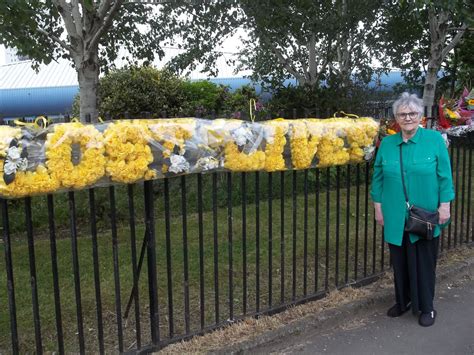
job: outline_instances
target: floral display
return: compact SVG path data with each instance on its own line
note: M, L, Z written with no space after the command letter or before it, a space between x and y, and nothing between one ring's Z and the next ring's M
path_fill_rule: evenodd
M439 102L439 126L444 129L448 129L451 127L466 125L470 126L473 122L474 114L474 89L470 91L466 88L465 88L459 99L448 99L443 96Z
M310 167L317 150L319 141L322 135L322 132L310 132L307 128L308 122L305 120L291 122L290 131L290 136L291 154L293 166L296 169L305 169ZM314 126L319 126L319 122L313 121L311 125Z
M371 159L375 151L373 144L374 137L377 136L379 128L371 118L360 118L357 125L350 125L346 130L349 147L350 162L360 162L363 160L367 160ZM388 132L394 134L396 131Z
M474 89L472 89L469 93L464 99L466 104L466 109L470 111L474 111Z
M439 104L439 119L436 123L434 128L440 131L448 144L455 141L460 142L467 140L471 142L474 141L474 89L470 91L464 87L464 91L458 99L448 99L441 97Z
M46 166L52 178L60 182L61 186L68 188L83 188L93 184L103 176L105 171L104 142L104 136L92 125L84 125L78 122L54 125L52 132L48 133L45 146L46 150Z
M264 170L269 172L286 170L285 157L285 147L287 143L286 135L287 135L289 127L289 123L281 118L270 120L263 123L266 144L265 149L265 163Z
M269 172L330 166L360 162L371 159L374 149L374 141L378 131L378 124L370 118L353 118L297 119L293 120L277 119L259 122L253 122L230 119L209 120L190 118L151 120L121 120L96 124L84 124L77 122L54 124L44 128L35 124L19 127L0 126L0 168L3 177L0 182L0 196L12 198L49 193L63 190L89 188L95 186L105 186L116 183L133 183L141 181L185 174L226 170L238 172L255 171L265 171Z
M261 149L263 140L263 128L260 124L233 120L226 128L230 134L224 134L224 167L232 171L257 171L262 170L265 166L265 152Z
M115 123L111 123L105 131L104 136L106 159L105 169L107 174L114 182L131 183L141 179L149 180L156 177L156 172L148 167L153 160L153 156L150 147L148 143L151 139L151 133L147 125L134 121L122 121Z
M14 197L25 196L56 191L60 186L59 181L52 177L40 159L38 162L39 153L35 146L31 144L32 134L25 128L21 128L5 126L0 126L0 172L3 177L0 181L0 195L7 197ZM33 171L27 170L29 165L31 164L30 160L34 160L38 161L37 168ZM28 153L27 146L30 146L30 153Z

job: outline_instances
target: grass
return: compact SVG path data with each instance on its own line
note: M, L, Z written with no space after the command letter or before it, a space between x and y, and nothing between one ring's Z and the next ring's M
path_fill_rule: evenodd
M347 197L346 180L342 177L339 195L333 188L336 170L330 169L330 190L325 189L326 169L319 175L322 188L318 196L315 190L316 176L308 176L308 194L305 202L303 187L304 172L296 173L296 199L291 193L293 172L285 173L284 203L280 200L280 174L273 174L272 218L269 217L268 182L267 174L260 174L260 248L257 254L255 188L254 174L247 175L247 198L245 223L242 212L241 176L232 174L232 271L230 273L227 199L225 174L219 174L220 192L217 196L217 256L219 296L214 291L214 243L211 184L212 176L203 176L203 185L203 238L205 325L212 325L216 322L215 305L216 299L219 306L218 322L223 322L230 317L229 290L229 274L233 279L233 314L238 317L244 313L244 296L243 257L247 258L247 313L256 312L257 257L260 261L259 277L260 287L260 310L304 296L304 256L307 256L306 279L306 291L308 295L316 290L333 289L336 284L336 265L339 269L337 283L343 285L356 279L355 266L358 270L357 279L381 270L383 254L384 266L388 266L387 247L382 251L381 231L373 226L372 207L368 205L366 226L364 222L367 191L363 185L359 187L360 204L356 207L356 186L349 186L350 210L346 205ZM155 220L159 310L161 339L185 333L183 218L181 214L180 178L169 179L170 201L170 217L165 216L164 199L161 193L155 196ZM57 349L50 243L45 228L45 199L33 199L34 242L41 327L44 351L53 351ZM76 194L78 211L82 217L79 222L78 242L81 294L86 350L90 352L98 350L92 243L88 227L88 210L87 195ZM104 216L98 236L99 267L105 347L108 351L118 351L117 327L115 307L113 243L110 228L107 224L110 209L105 203L98 213ZM12 237L12 255L20 351L25 352L35 350L28 251L25 233L13 232ZM76 313L71 246L67 225L58 223L56 240L63 330L66 351L78 351ZM187 212L186 217L190 327L191 332L200 328L199 249L199 216L196 211L193 184L187 179ZM121 305L122 315L132 287L131 242L126 210L121 204L117 237ZM142 346L150 343L146 259L139 283ZM10 351L10 330L7 292L5 287L0 287L0 352ZM129 317L124 323L124 350L137 347L133 306ZM136 208L137 250L144 234L143 208ZM19 225L24 215L19 200L10 205L10 219ZM474 232L465 219L455 218L451 232L470 229L470 236ZM468 196L467 177L461 174L458 180L458 195ZM167 269L166 230L167 220L169 224L171 269ZM57 203L55 212L67 221L69 214L65 204ZM170 315L169 301L168 277L172 278L173 311ZM98 201L107 200L108 189L96 189ZM0 284L6 285L5 263L0 263ZM142 191L136 191L135 206L143 206ZM117 187L117 200L126 193L125 187ZM282 268L281 234L284 242L284 272ZM308 224L304 224L304 213L307 201ZM173 320L174 329L171 335L169 326L170 316ZM293 294L293 264L295 277L295 293ZM336 214L338 202L340 207L339 220ZM284 277L284 292L281 287L282 273ZM325 207L328 201L330 206L328 216ZM247 245L244 251L244 227ZM349 228L346 223L346 211L349 217ZM308 244L305 249L305 230ZM460 191L464 180L464 194ZM336 249L340 263L336 263ZM474 194L470 195L473 207ZM356 230L357 216L360 224Z
M109 204L109 189L95 189L95 199L96 211L95 216L99 229L108 229L110 221ZM48 211L45 197L32 198L32 208L35 214L33 224L36 234L48 234ZM79 228L89 230L89 190L75 191L76 209L76 222ZM54 195L55 209L55 222L57 227L65 231L69 230L69 205L68 194L60 193ZM24 199L10 200L9 214L10 218L10 232L23 234L25 224ZM115 188L117 216L118 220L128 220L128 198L126 185L116 185ZM192 213L197 212L197 175L186 177L187 203L187 212ZM217 187L218 207L227 207L227 194L226 190L227 184L226 174L220 172L217 176ZM202 187L203 202L205 211L211 211L212 180L208 175L204 175ZM143 193L143 184L135 184L133 192L134 198L138 201L135 206L137 215L142 217L144 212ZM255 187L256 173L248 173L247 178L247 198L250 202L255 200ZM233 206L241 205L242 192L240 184L233 185L231 201ZM179 178L169 178L170 196L180 196L181 192ZM260 197L264 199L268 198L268 179L264 178L266 174L260 172ZM154 185L154 194L157 199L163 199L165 180L155 180ZM177 215L181 214L181 204L179 199L170 199L170 214ZM367 164L359 164L359 183L365 183ZM331 178L329 182L331 187L335 188L336 167L329 169ZM285 197L292 197L291 184L286 183L284 190ZM315 183L315 169L308 172L309 183ZM342 181L346 180L347 168L339 168ZM283 173L286 181L291 181L293 172L287 171ZM356 185L355 167L352 167L351 184ZM298 172L297 177L298 185L303 184L303 174ZM159 203L157 213L164 213L164 205ZM327 180L321 180L321 187L325 188ZM280 196L278 190L273 190L274 197ZM274 173L274 180L278 180L280 173ZM238 178L238 173L233 175Z

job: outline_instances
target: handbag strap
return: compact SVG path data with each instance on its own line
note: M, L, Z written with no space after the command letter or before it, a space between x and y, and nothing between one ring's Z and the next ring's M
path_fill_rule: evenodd
M400 144L400 163L401 177L403 188L404 193L407 206L409 208L410 206L406 189L404 178L403 164L402 151L402 144Z

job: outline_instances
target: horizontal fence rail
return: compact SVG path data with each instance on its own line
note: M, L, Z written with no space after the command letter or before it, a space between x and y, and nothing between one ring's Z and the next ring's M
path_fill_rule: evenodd
M0 352L22 353L27 352L145 352L161 348L169 344L237 321L245 317L276 313L288 307L323 297L332 289L369 283L379 277L389 266L388 248L384 247L382 227L376 225L369 195L371 163L330 168L270 173L218 173L190 175L136 184L14 200L1 199L4 259L0 267ZM474 241L473 194L473 143L454 139L449 149L457 198L452 202L452 223L442 232L440 247L442 253Z

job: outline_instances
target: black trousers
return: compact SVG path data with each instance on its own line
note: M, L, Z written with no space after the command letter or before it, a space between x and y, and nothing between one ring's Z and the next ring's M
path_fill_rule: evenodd
M416 314L421 311L423 313L430 313L433 309L433 302L435 290L435 273L439 242L439 237L432 240L419 240L413 244L409 241L409 236L406 232L403 237L402 246L397 246L389 243L390 255L394 273L394 278L396 302L401 306L402 310L411 302L412 312Z

